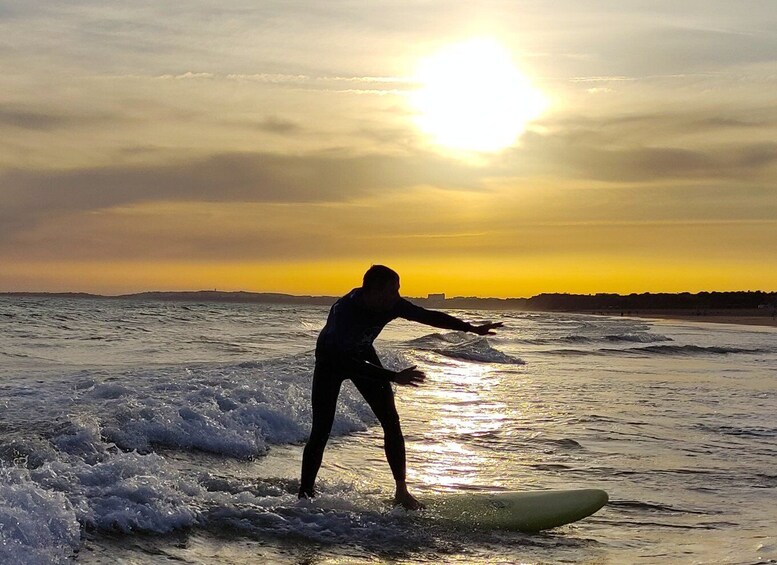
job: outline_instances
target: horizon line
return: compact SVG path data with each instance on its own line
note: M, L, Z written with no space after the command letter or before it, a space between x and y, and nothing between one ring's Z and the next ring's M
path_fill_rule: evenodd
M340 294L293 294L288 292L274 291L200 289L198 290L146 290L115 294L105 294L82 291L0 291L0 296L6 295L62 295L85 296L103 298L121 298L147 294L186 294L209 293L233 294L274 295L286 296L296 298L338 298ZM490 296L471 295L467 296L463 295L449 296L445 293L429 293L425 296L402 295L410 298L417 299L429 300L432 295L442 294L444 298L434 297L430 299L435 300L471 299L490 300L526 300L545 295L596 296L616 295L625 297L635 295L676 295L689 294L689 295L722 293L753 293L776 294L777 290L712 290L690 291L648 291L623 293L619 292L600 292L586 293L565 291L543 292L529 296L496 297Z

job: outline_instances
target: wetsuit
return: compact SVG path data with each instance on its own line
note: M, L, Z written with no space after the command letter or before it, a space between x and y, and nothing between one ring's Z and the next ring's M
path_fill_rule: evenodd
M369 310L362 302L362 288L357 288L338 300L331 308L327 321L318 338L316 348L316 360L312 388L312 430L304 451L300 487L300 496L314 496L313 487L334 419L337 399L343 380L350 379L368 403L383 427L385 452L395 481L405 481L405 445L395 404L391 382L396 373L383 368L372 344L385 325L394 319L401 318L444 329L467 331L473 329L470 324L442 312L427 310L401 298L390 310L381 312Z

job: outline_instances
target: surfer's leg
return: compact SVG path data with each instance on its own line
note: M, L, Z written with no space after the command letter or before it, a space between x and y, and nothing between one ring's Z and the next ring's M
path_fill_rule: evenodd
M341 386L343 380L330 371L317 366L314 372L311 397L312 405L312 423L310 436L304 450L303 455L299 494L300 498L314 496L314 483L321 464L325 447L327 443L335 415L337 400Z
M387 459L396 483L395 504L399 504L408 509L413 510L425 507L409 493L406 484L406 457L405 444L395 404L393 390L390 383L377 383L373 380L354 378L353 382L368 403L381 424L384 432L384 447Z
M406 458L404 437L401 430L399 417L395 406L393 390L389 382L381 383L366 379L354 378L353 381L356 387L365 399L379 421L384 431L384 447L387 459L395 481L404 483L406 472Z

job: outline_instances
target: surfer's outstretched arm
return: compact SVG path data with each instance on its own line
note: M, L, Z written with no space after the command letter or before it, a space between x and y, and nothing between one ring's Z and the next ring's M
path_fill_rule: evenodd
M472 325L472 329L470 331L479 335L496 335L492 330L503 326L503 322L487 322L480 325Z
M501 327L503 325L500 321L495 323L489 322L478 325L474 325L446 313L434 310L429 310L402 299L400 306L400 317L434 327L459 331L470 332L480 335L493 335L493 329Z

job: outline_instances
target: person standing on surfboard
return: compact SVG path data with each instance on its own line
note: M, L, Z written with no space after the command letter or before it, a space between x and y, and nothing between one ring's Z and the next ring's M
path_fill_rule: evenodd
M481 335L493 334L493 329L501 327L502 323L486 323L474 325L442 312L424 309L401 297L399 274L384 265L373 265L364 275L363 284L338 300L330 310L326 324L318 337L315 354L316 358L312 387L312 425L311 432L303 453L299 498L311 498L315 495L314 486L334 419L337 399L343 380L350 379L367 402L383 428L385 453L396 484L394 503L409 509L416 509L424 507L407 489L405 445L391 383L416 387L424 382L425 374L414 366L396 372L383 368L372 343L386 324L398 317L439 328L469 332Z

